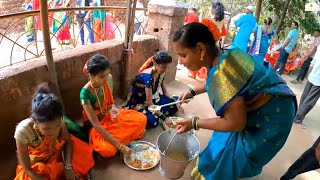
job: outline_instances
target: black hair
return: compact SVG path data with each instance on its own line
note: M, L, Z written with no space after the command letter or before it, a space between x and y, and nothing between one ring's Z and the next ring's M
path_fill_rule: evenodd
M264 19L264 23L268 25L269 25L273 22L272 18L269 17L269 18ZM268 22L267 23L267 21L268 21Z
M32 103L32 108L31 113L32 117L35 121L40 123L45 122L51 122L57 119L57 118L61 118L63 114L63 110L61 102L58 97L51 92L48 86L48 84L44 83L39 85L33 98Z
M195 12L197 12L197 9L195 8L190 9Z
M168 53L163 51L160 51L156 53L153 57L153 59L156 64L170 64L172 62L172 58Z
M219 1L217 2L213 1L215 2L212 2L212 7L215 11L214 17L216 21L221 21L223 20L225 15L224 12L224 5L220 2Z
M89 59L87 63L87 72L92 75L94 76L102 72L103 72L109 68L109 63L106 57L102 55L98 54L96 54Z
M173 42L178 42L183 46L187 48L194 48L196 47L198 43L202 43L206 45L211 56L215 56L219 54L219 50L215 43L214 37L210 30L209 31L208 27L200 23L194 22L185 25L178 30L174 35L173 40Z
M314 32L319 32L320 34L320 29L315 29Z
M299 25L297 21L293 21L293 22L296 26L298 29Z

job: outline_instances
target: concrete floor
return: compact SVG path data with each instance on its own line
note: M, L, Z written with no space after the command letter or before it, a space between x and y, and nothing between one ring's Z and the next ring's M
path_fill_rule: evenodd
M304 130L299 128L295 125L293 125L290 135L285 145L279 153L273 158L271 162L264 167L263 171L259 176L248 179L251 180L277 180L297 158L308 148L309 148L320 134L319 131L320 123L317 117L316 119L316 114L320 109L320 103L318 103L314 109L306 116L305 123L308 128ZM160 175L158 166L148 171L136 171L129 168L124 164L122 159L119 155L115 157L107 160L103 159L97 159L96 164L91 173L94 180L102 180L106 179L111 180L121 180L123 179L130 180L149 179L156 180L166 179ZM210 105L206 94L203 94L196 97L189 103L184 106L186 112L193 113L201 118L211 117L215 115L214 111ZM203 82L198 80L194 80L187 77L185 71L178 71L176 81L170 83L168 89L170 93L178 95L188 89L188 85L194 86ZM155 128L157 129L148 130L142 139L150 142L156 144L156 140L159 134L163 131L162 127ZM205 147L213 131L203 130L197 131L197 136L201 144L202 149ZM320 171L312 171L301 175L294 179L299 180L315 180L320 179ZM292 89L296 94L299 101L304 85L294 85L288 82L296 76L284 76L284 78ZM192 162L186 170L184 176L180 179L184 180L191 179L190 174L195 162Z

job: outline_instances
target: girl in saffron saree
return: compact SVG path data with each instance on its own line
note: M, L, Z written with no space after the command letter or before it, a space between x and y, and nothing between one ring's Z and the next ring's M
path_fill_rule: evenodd
M105 57L99 54L90 58L85 66L84 70L89 76L90 80L82 89L80 93L80 100L84 110L83 115L84 127L88 129L89 137L89 142L93 147L94 150L99 153L102 157L107 158L115 156L119 149L123 153L130 154L131 150L125 145L129 145L133 141L141 138L144 134L147 119L145 115L139 112L132 110L117 110L114 105L114 100L107 81L110 72L109 63Z
M56 180L59 179L77 179L81 177L85 178L85 174L94 166L94 160L92 154L92 148L87 144L73 136L69 136L68 132L64 123L64 117L62 114L62 106L59 100L55 95L51 93L45 85L41 85L35 95L32 102L32 113L31 117L22 121L17 125L14 137L15 137L16 141L19 164L16 169L16 175L15 180L46 179ZM62 153L63 148L65 151L64 159Z
M174 43L174 48L179 58L180 63L192 70L196 70L204 66L209 69L208 78L205 86L190 90L182 95L181 100L197 94L207 92L210 101L215 110L218 117L207 119L200 119L195 117L191 120L183 120L177 122L177 129L178 133L200 128L214 130L214 132L206 148L200 153L197 164L192 173L193 179L222 180L220 179L233 180L255 176L261 173L263 166L267 164L277 153L284 145L291 129L296 110L296 100L294 94L280 77L272 69L270 65L259 59L254 59L237 48L232 50L225 55L221 55L213 40L213 36L206 26L198 23L192 23L184 26L176 32L173 39Z

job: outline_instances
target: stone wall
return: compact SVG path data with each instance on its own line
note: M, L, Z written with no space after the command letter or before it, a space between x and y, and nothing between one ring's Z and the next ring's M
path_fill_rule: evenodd
M1 69L0 76L0 129L0 146L6 148L0 148L0 167L1 171L0 175L0 179L10 179L14 176L16 163L15 152L16 147L13 136L16 124L22 120L29 117L30 113L30 104L34 91L38 84L49 81L49 75L44 58L12 66L5 69ZM107 41L86 46L54 54L54 58L56 66L56 70L58 75L58 81L63 101L67 115L73 119L80 119L82 110L79 99L80 90L87 81L87 77L82 73L82 69L89 57L97 53L103 54L108 57L111 64L111 70L114 80L114 96L117 97L122 90L120 84L120 63L122 60L123 40L115 40L113 41ZM133 47L135 51L135 55L130 63L130 78L133 78L137 73L139 67L152 55L157 51L159 45L158 40L151 36L140 36L134 40Z
M168 69L166 77L166 81L171 81L175 79L176 71L176 67L178 63L178 56L175 54L173 46L173 37L175 32L184 25L184 19L186 12L187 14L187 9L183 7L156 5L158 4L148 4L149 17L147 27L147 34L153 35L159 39L159 46L161 50L169 52L173 59L173 62Z

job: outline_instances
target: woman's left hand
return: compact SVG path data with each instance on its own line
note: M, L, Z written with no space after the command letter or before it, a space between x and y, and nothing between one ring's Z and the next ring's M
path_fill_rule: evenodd
M65 169L65 175L67 180L75 180L79 179L76 174L75 174L73 170L71 170Z
M183 119L185 120L180 120L176 122L177 128L176 126L177 133L180 133L178 134L190 131L192 128L192 120L187 120Z

